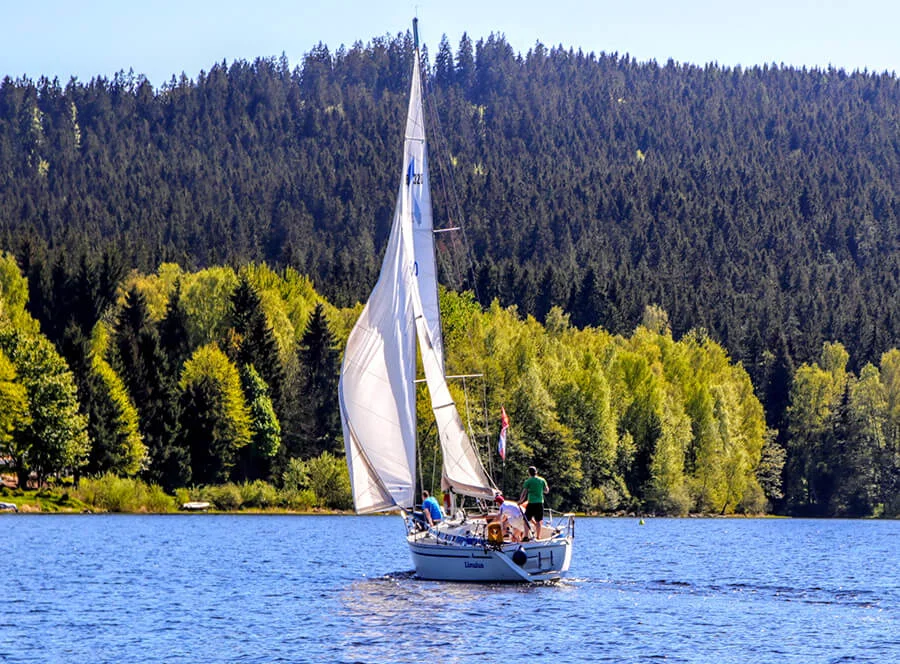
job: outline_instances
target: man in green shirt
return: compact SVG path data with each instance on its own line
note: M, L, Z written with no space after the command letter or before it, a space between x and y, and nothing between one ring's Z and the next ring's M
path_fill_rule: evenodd
M536 467L532 466L528 469L529 477L525 480L519 502L521 503L527 500L527 506L525 512L526 522L534 520L536 524L535 532L537 540L541 538L541 524L543 517L543 505L544 495L550 490L545 479L537 474Z

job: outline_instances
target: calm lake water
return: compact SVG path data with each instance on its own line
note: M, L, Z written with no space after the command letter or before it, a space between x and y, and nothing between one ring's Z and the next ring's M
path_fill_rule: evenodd
M1 515L0 520L0 662L192 662L560 662L698 662L729 663L900 662L900 522L714 519L645 519L578 519L571 576L559 583L533 586L452 584L413 579L400 517L189 515L155 516L97 515Z

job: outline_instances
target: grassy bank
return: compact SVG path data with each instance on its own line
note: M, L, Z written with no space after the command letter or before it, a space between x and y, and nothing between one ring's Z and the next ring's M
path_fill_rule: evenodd
M72 485L36 490L23 490L0 487L0 502L15 504L19 512L66 513L103 512L126 513L175 513L187 502L208 502L211 511L228 512L254 511L277 512L299 512L340 511L346 508L346 499L342 496L321 495L311 488L284 487L280 488L263 481L184 488L176 490L174 495L166 493L161 487L134 479L105 475L99 478L81 480L77 486Z
M51 513L74 513L92 511L92 507L73 495L70 491L49 489L23 491L23 490L4 488L0 489L0 502L14 504L19 512L24 513L32 512Z

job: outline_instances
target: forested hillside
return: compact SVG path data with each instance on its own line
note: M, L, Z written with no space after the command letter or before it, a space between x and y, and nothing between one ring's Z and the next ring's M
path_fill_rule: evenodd
M781 376L815 355L826 339L844 342L856 369L897 343L900 314L897 232L900 213L900 86L895 75L767 67L748 69L638 62L616 54L588 54L538 45L526 54L516 54L501 36L475 42L465 37L456 50L442 40L430 66L429 99L439 133L433 144L439 222L449 197L455 222L464 222L477 280L455 269L451 285L474 287L483 304L497 298L541 319L554 303L568 309L577 325L600 325L614 332L632 330L648 302L668 310L675 335L701 325L744 362L765 400L771 423L779 425L787 390ZM293 71L284 59L215 64L192 80L182 77L156 90L140 76L123 75L86 83L5 79L0 87L0 228L3 246L17 251L26 236L66 249L65 261L106 246L142 270L171 259L190 267L253 260L291 266L311 276L324 295L343 305L364 298L376 274L388 230L412 47L408 35L332 51L320 45Z
M748 69L638 62L617 54L589 54L537 45L526 54L516 54L501 36L476 41L464 37L456 49L442 40L427 67L437 225L463 225L468 253L449 245L438 248L445 281L456 290L472 289L483 306L496 299L544 322L554 305L567 312L572 323L630 335L651 303L666 310L674 339L699 329L744 365L784 448L796 442L788 409L795 372L817 369L824 342L838 341L848 354L840 371L862 374L867 363L885 366L882 354L900 345L900 226L900 82L895 75L767 67ZM187 270L257 261L309 275L318 291L339 307L364 299L376 277L393 209L412 47L409 35L331 50L320 44L293 70L285 59L213 64L209 71L155 88L131 73L83 83L4 79L0 85L0 248L14 252L30 286L29 308L58 347L64 347L72 321L86 344L131 267L149 273L168 260ZM800 504L829 502L810 494L808 478L786 487ZM850 397L844 372L829 387L832 401ZM794 469L796 477L819 473L814 455Z

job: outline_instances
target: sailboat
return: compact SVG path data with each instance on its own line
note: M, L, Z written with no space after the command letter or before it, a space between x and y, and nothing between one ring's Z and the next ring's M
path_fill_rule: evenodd
M398 511L405 521L407 542L418 578L451 581L512 582L556 580L570 568L574 535L574 516L549 513L542 525L542 539L518 542L505 538L493 505L498 493L466 431L447 384L438 295L433 223L423 107L417 20L412 21L415 49L399 191L391 230L379 278L347 341L339 383L339 405L355 510L359 514ZM451 514L431 526L416 509L416 419L417 345L440 442L443 462L441 481L442 492L453 497Z

